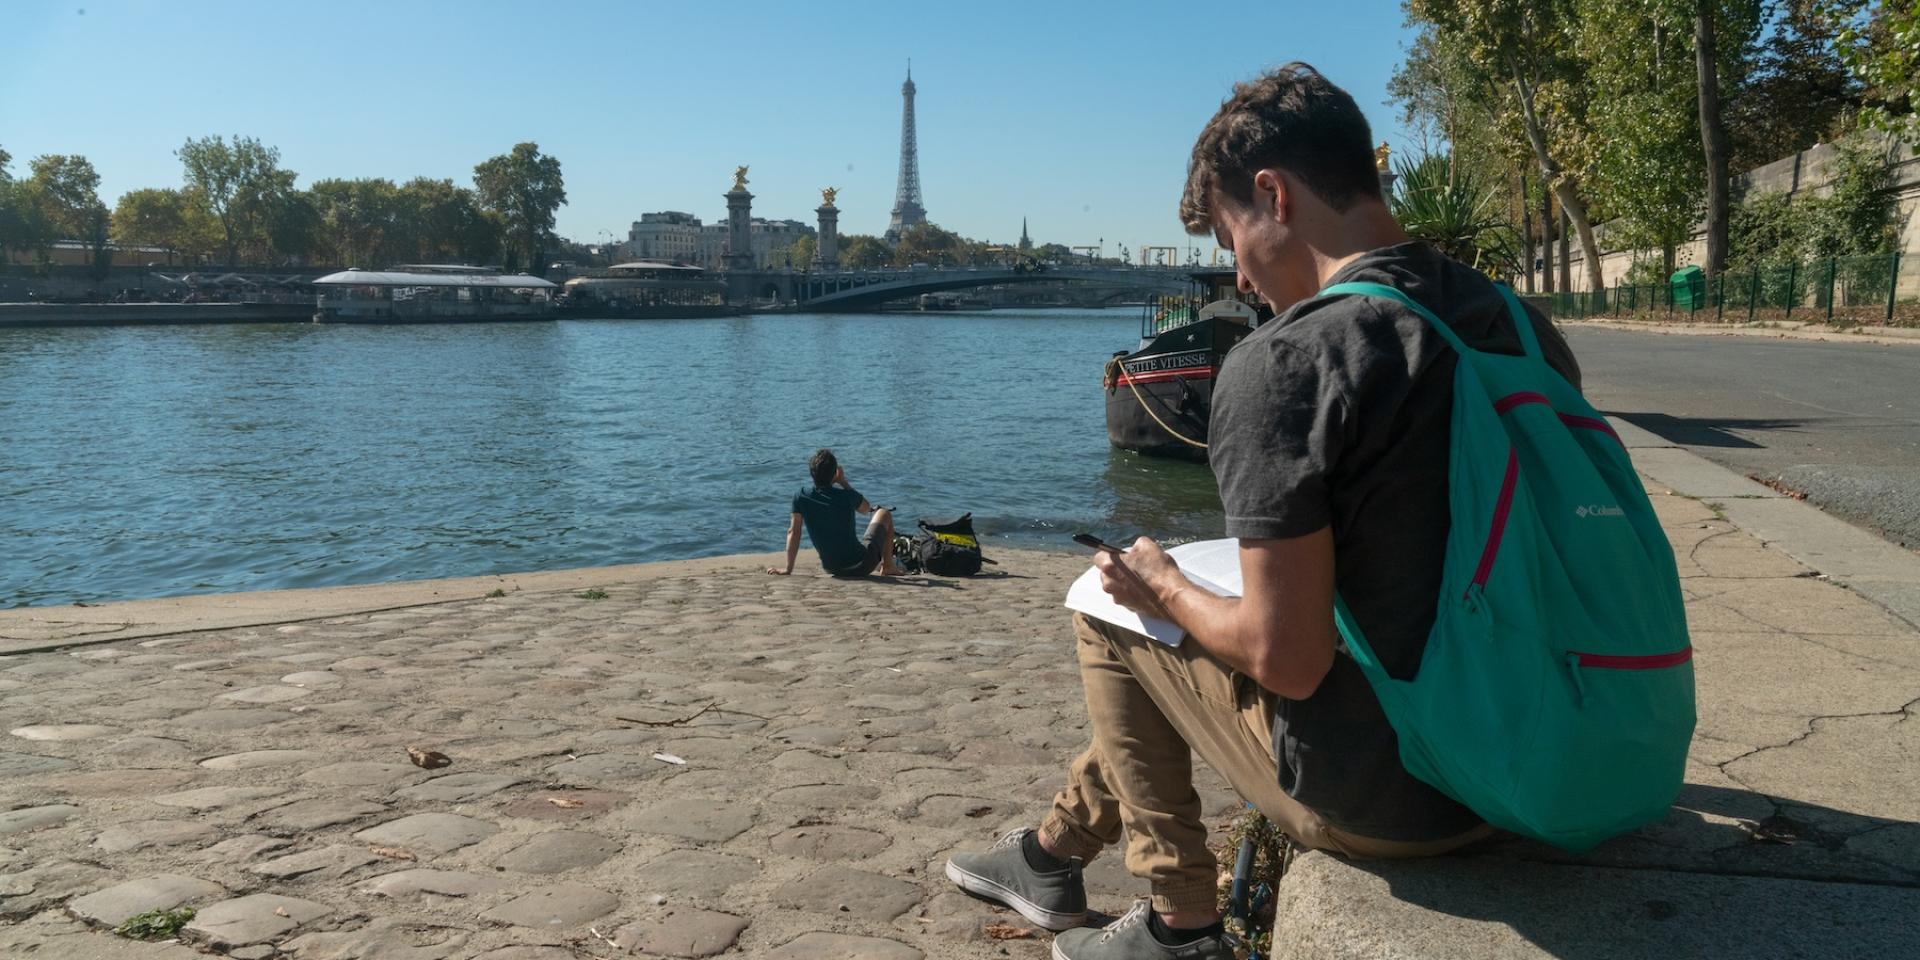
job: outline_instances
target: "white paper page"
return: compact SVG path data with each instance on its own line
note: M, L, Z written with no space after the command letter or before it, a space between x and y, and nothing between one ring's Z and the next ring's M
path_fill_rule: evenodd
M1184 630L1172 621L1141 615L1118 604L1100 586L1098 570L1090 568L1070 586L1065 602L1067 608L1148 636L1168 646L1178 646L1185 636ZM1243 581L1239 569L1238 540L1227 539L1183 544L1168 551L1188 577L1204 589L1219 596L1240 596Z

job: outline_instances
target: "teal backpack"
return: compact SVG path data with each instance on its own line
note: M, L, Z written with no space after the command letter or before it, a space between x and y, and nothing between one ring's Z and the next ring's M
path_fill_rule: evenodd
M1619 437L1574 387L1544 362L1533 326L1512 291L1500 286L1525 349L1524 357L1474 351L1429 310L1391 286L1344 282L1320 293L1394 299L1425 318L1458 354L1451 419L1450 528L1436 618L1416 676L1404 681L1387 674L1342 599L1336 598L1336 624L1398 735L1401 760L1408 771L1502 828L1576 852L1664 816L1679 790L1695 719L1692 653L1672 550Z

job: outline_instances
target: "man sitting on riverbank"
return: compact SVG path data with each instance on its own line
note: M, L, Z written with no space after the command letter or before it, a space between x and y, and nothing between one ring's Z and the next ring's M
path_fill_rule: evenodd
M1300 846L1364 858L1429 856L1457 848L1492 833L1475 813L1410 775L1399 761L1397 739L1360 667L1340 644L1333 614L1337 589L1391 675L1406 680L1419 665L1435 616L1449 525L1449 423L1456 355L1424 318L1394 300L1315 294L1336 282L1390 284L1430 309L1472 347L1518 355L1522 344L1503 297L1485 276L1408 237L1384 205L1365 119L1351 97L1306 65L1292 64L1236 88L1195 145L1180 213L1190 232L1213 235L1236 256L1241 291L1256 292L1282 313L1237 345L1222 364L1213 399L1209 457L1225 510L1225 533L1238 539L1244 596L1224 599L1194 585L1153 541L1141 537L1125 555L1095 554L1103 587L1127 608L1176 621L1187 633L1176 648L1077 613L1073 623L1092 736L1038 830L1018 829L984 852L955 855L946 874L964 890L1011 906L1033 923L1062 932L1052 946L1055 960L1224 960L1233 956L1216 907L1218 870L1190 770L1195 751ZM1151 884L1152 895L1103 932L1081 929L1087 906L1080 865L1125 836L1127 868ZM1549 363L1576 385L1579 373L1565 342L1545 319L1528 314Z
M893 514L889 508L876 509L849 484L832 451L821 448L808 463L813 486L801 489L793 498L786 544L786 567L769 567L768 574L789 575L794 568L803 527L818 553L824 570L835 577L863 577L878 569L883 576L896 576L906 573L892 560ZM864 543L854 535L854 513L872 513Z

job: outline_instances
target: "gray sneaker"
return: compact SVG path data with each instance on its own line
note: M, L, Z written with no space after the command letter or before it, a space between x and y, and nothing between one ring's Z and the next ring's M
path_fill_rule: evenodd
M1052 960L1234 960L1236 954L1228 938L1221 936L1205 936L1181 946L1166 946L1155 939L1148 927L1149 901L1140 899L1127 913L1102 930L1080 929L1060 933L1052 943Z
M1066 869L1048 872L1036 871L1029 865L1021 848L1023 838L1034 830L1021 828L1005 835L985 852L954 854L945 867L946 876L965 891L1010 907L1031 923L1051 931L1067 930L1085 923L1087 903L1080 862L1076 857Z

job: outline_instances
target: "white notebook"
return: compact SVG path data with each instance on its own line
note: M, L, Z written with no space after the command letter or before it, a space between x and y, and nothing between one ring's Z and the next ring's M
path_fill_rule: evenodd
M1091 567L1071 585L1064 602L1067 608L1148 636L1168 646L1179 646L1186 633L1179 625L1164 619L1143 616L1118 604L1101 588L1099 571ZM1218 596L1241 597L1243 584L1237 538L1192 542L1173 547L1167 551L1188 578L1197 585Z

